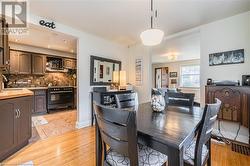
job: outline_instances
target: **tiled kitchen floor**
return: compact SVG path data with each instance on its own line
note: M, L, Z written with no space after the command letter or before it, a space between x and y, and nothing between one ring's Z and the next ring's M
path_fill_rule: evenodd
M32 138L30 142L34 142L40 139L46 139L50 137L55 136L61 135L67 132L76 130L75 129L75 125L77 116L77 111L75 110L67 110L69 111L57 112L49 114L36 116L37 117L42 116L48 123L46 124L33 126L32 133Z

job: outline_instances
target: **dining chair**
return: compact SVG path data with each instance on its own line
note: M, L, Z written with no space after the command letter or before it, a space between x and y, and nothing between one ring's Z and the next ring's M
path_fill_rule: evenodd
M136 92L131 92L133 93L116 94L115 97L117 108L126 108L133 107L137 105L138 105L138 96Z
M165 93L165 100L168 105L174 106L178 106L193 107L194 104L194 100L195 94L191 93L174 92L169 92L169 91Z
M167 156L146 146L141 145L137 143L136 113L136 111L132 108L123 109L113 108L108 107L94 104L95 116L97 124L98 129L100 133L103 146L103 151L104 155L103 160L103 165L120 166L160 166L164 164L167 160ZM108 144L109 150L107 147Z
M211 135L213 128L213 126L216 120L218 112L219 112L221 104L220 100L216 98L216 103L212 104L206 104L203 114L199 129L198 128L197 136L192 142L190 146L187 147L184 153L184 157L185 165L192 166L203 166L207 164L207 166L211 166Z

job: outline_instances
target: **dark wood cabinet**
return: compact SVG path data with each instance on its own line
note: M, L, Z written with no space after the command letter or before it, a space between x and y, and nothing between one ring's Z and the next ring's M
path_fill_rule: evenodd
M74 59L64 59L64 68L69 69L76 69L76 60Z
M7 65L9 64L9 47L8 34L5 34L6 29L8 29L8 24L7 24L5 19L1 18L0 19L0 31L1 29L0 38L0 66Z
M15 51L11 50L10 53L10 73L13 74L18 74L19 72L19 56L17 51Z
M31 74L31 54L29 53L17 51L11 50L10 53L10 73L13 74Z
M32 97L22 97L18 98L10 99L0 101L0 131L1 135L0 144L0 161L1 161L18 150L24 146L28 144L28 141L31 136L31 115L33 99Z
M47 94L46 90L33 90L34 94L34 106L33 113L47 113L47 97L46 93Z
M45 73L46 65L45 58L47 58L43 55L36 54L32 54L32 74L40 75L44 75Z
M19 54L19 74L31 74L31 54L29 53L21 52L17 53Z
M74 91L74 108L77 109L77 88L75 86Z
M0 101L0 131L1 135L0 142L0 162L7 153L14 147L15 147L16 141L16 119L15 121L16 116L16 112L14 108L15 106L13 102L4 101Z

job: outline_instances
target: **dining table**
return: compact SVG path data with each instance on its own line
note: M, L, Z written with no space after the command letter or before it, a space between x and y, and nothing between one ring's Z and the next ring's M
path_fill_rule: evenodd
M152 110L151 103L144 103L138 105L136 116L137 120L137 127L138 143L147 146L164 154L168 156L168 166L183 166L184 164L183 156L186 148L190 145L196 134L199 128L202 118L203 113L203 109L199 107L194 107L166 106L164 111L160 112L156 112ZM96 166L102 166L102 145L99 131L96 124Z

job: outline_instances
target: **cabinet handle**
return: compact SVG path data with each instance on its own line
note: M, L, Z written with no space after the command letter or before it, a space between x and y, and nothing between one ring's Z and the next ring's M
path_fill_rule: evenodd
M18 116L18 112L16 108L15 110L16 114L15 117L17 120Z
M20 118L21 113L19 108L18 110L18 118Z

